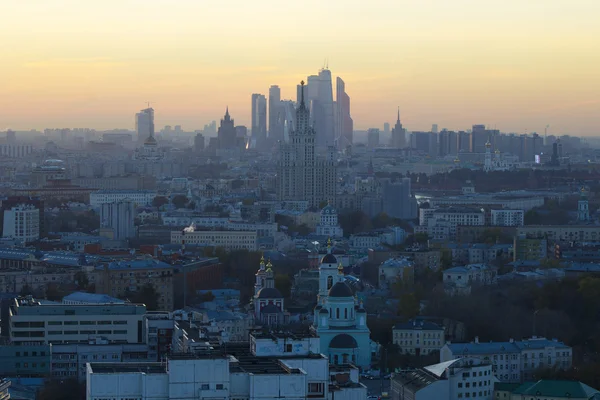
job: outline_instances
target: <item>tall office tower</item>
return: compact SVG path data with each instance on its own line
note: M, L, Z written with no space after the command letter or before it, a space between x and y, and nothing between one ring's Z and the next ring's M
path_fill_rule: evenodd
M135 236L135 228L134 224L135 212L134 202L125 200L124 201L111 203L105 203L100 206L100 216L101 228L111 229L113 234L113 238L118 240L127 239Z
M345 82L340 77L336 77L336 100L335 104L336 114L335 123L336 121L335 134L335 142L338 149L341 150L352 144L353 140L353 120L350 114L350 97L345 91Z
M310 207L317 207L328 201L335 204L336 188L336 168L334 158L334 150L332 146L328 147L324 158L315 156L315 141L317 135L314 128L310 124L310 111L306 106L302 88L300 104L296 111L296 126L290 133L289 143L280 142L280 157L278 165L278 200L283 201L308 201ZM304 87L304 81L300 84Z
M155 132L154 123L154 110L150 107L142 110L136 114L135 125L137 135L137 139L138 143L142 143L150 137L154 137Z
M16 135L15 131L9 129L6 133L6 140L8 144L15 144L16 142Z
M432 124L432 130L430 130L434 133L438 133L438 124Z
M470 152L471 146L471 134L468 132L463 131L459 131L458 136L459 152Z
M394 148L406 148L406 129L404 129L400 121L400 112L398 107L398 112L396 124L392 130L391 145Z
M388 142L388 144L391 140L390 124L387 122L385 122L383 126L383 133L382 142Z
M413 219L417 217L417 203L411 192L411 182L410 178L403 178L398 182L392 182L388 179L382 180L382 204L383 212L394 218L405 219Z
M438 156L443 157L449 154L450 154L450 145L449 141L450 137L448 131L444 129L439 133L438 138Z
M281 103L282 111L284 118L283 133L283 137L282 141L289 142L289 136L293 129L294 129L296 116L296 110L294 101L288 100L283 100Z
M234 121L230 116L227 106L225 117L220 121L220 127L219 127L217 136L218 138L218 144L220 149L231 149L235 147L237 143L236 136L236 131Z
M327 69L323 69L319 71L319 75L313 75L308 77L307 94L307 99L309 102L311 115L314 122L314 127L317 133L316 141L317 147L322 150L334 144L335 140L334 125L334 118L333 101L331 72Z
M194 138L194 151L197 152L201 152L204 150L205 146L205 139L203 135L199 132L198 132Z
M269 139L276 142L283 139L283 135L285 116L282 109L281 98L281 93L280 88L276 85L272 85L269 90L269 108L268 112L269 126Z
M252 110L251 123L251 134L256 143L259 148L264 146L267 138L267 106L266 97L261 94L252 94L252 105L251 112Z
M379 129L375 128L371 128L367 130L368 148L373 149L379 147L380 133Z

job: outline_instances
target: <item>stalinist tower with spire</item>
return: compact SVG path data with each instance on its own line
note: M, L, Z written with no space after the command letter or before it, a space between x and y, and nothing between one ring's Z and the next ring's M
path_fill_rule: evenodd
M317 207L324 202L335 204L336 188L336 167L334 158L335 150L331 145L327 150L324 158L318 157L315 152L316 138L316 133L310 122L310 112L304 101L304 82L301 81L301 95L300 104L296 111L296 125L290 133L288 143L281 143L280 152L280 159L278 163L278 200L283 201L308 201L310 207Z
M392 130L391 139L391 147L396 148L401 148L401 149L406 147L406 131L403 127L400 121L400 111L398 107L398 112L396 124Z

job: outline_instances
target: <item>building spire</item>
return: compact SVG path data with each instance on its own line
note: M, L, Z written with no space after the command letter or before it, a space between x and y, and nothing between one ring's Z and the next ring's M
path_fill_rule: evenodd
M226 111L225 118L228 119L230 115L229 116L228 106L226 106Z
M344 273L344 268L341 262L338 265L338 274L343 275Z
M303 108L305 107L304 92L304 88L305 82L302 80L300 84L301 84L301 102L300 107Z
M269 258L269 262L268 260L266 267L267 267L267 272L272 272L272 264Z
M400 120L400 109L398 105L397 117L397 121L399 124Z

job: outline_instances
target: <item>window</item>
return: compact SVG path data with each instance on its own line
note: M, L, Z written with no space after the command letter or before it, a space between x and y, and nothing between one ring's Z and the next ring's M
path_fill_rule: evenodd
M308 386L308 394L311 395L319 394L320 395L324 394L324 384L322 383L309 383Z
M209 390L209 384L201 384L201 390Z
M216 384L216 390L223 390L224 387L223 384Z

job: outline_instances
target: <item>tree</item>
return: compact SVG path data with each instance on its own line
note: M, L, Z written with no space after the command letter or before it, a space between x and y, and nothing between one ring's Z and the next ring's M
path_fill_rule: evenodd
M54 380L54 379L46 381L43 387L38 392L36 398L39 400L78 400L86 398L86 388L85 383L80 383L77 379L73 378L74 379L58 380Z
M403 317L407 319L411 319L419 315L420 307L420 303L415 294L413 293L403 293L400 298L400 302L398 310L398 314Z
M214 300L215 298L214 294L210 291L207 292L199 296L198 301L202 303L205 302L210 302Z
M169 200L164 196L157 196L153 199L152 204L155 208L156 206L157 211L159 210L164 206L169 203Z
M429 238L428 234L426 233L418 233L414 234L414 241L417 243L421 244L425 244L428 242Z
M32 295L33 293L32 289L29 285L25 284L22 288L20 292L20 296L25 296Z
M147 311L158 311L158 306L159 294L151 283L147 283L139 290L135 292L126 291L126 297L134 303L145 304Z
M184 195L177 195L175 196L174 196L171 202L177 209L184 208L188 202L189 201L187 197Z
M89 280L86 273L83 271L79 271L75 273L74 278L78 290L87 290L87 289L89 285Z
M275 287L281 292L284 297L285 298L289 298L291 296L291 292L292 284L290 277L288 274L276 274L275 277Z

